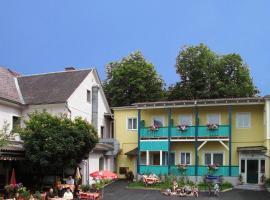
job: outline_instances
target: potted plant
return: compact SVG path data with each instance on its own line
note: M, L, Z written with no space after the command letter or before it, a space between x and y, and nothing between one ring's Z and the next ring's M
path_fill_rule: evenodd
M159 129L159 125L158 124L154 124L150 126L149 129L150 131L155 132L153 131L158 131Z
M188 130L189 126L185 124L180 124L182 125L178 125L177 127L180 132L184 132Z
M238 177L239 185L243 184L243 177L241 173Z
M208 167L209 170L215 170L213 171L218 170L219 166L218 164L209 164Z
M219 126L218 124L211 123L207 123L206 125L209 131L210 130L216 130L220 127Z

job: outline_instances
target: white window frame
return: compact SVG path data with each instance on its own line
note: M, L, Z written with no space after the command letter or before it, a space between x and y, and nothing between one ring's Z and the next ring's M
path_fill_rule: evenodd
M251 128L251 113L249 112L237 112L236 115L236 128L239 129L244 129ZM249 118L249 125L246 127L242 127L238 126L238 122L239 118L237 118L241 115L244 115L242 114L247 114Z
M154 118L161 118L161 120L164 128L165 124L165 122L164 124L165 120L164 116L160 116L162 115L158 116L153 116L152 119L152 124L151 125L155 124L154 123Z
M191 123L190 124L186 124L186 125L191 126L193 125L193 121L192 114L182 114L184 115L179 115L179 125L183 125L181 123L181 118L184 117L190 118L191 122L190 120Z
M127 117L126 126L128 131L136 131L138 128L138 121L137 117ZM131 118L132 122L132 129L129 129L129 125L128 127L129 124L129 121ZM136 125L136 129L133 129L134 121L132 120L136 119L137 123Z
M222 125L221 120L221 114L219 113L208 113L207 116L207 123L210 123L209 118L210 115L218 115L219 119L219 121L218 125Z
M179 155L179 163L182 164L188 165L192 165L192 152L188 151L181 151ZM189 153L190 155L190 164L187 164L186 161L186 154ZM181 154L184 153L185 153L185 162L183 163L181 163Z
M205 163L205 154L211 154L211 165L215 164L213 163L214 159L214 154L223 154L223 167L225 164L225 152L223 151L207 151L203 152L203 165L207 165Z

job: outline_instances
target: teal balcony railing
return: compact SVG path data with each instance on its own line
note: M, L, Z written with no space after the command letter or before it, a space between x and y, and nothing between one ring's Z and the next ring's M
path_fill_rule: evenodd
M168 166L162 165L164 166L156 165L141 165L139 166L140 168L140 174L146 174L148 175L154 173L152 174L161 175L168 175Z
M174 138L182 137L184 138L193 137L193 138L195 137L195 133L196 129L195 126L190 126L188 127L187 128L187 129L183 131L179 130L179 128L177 127L172 127L171 130L171 137Z
M161 127L154 131L151 131L150 128L146 127L142 127L144 128L141 128L141 130L140 134L141 138L168 138L168 127Z
M213 130L209 130L207 126L198 126L198 138L224 138L229 137L229 125L220 125L217 129ZM149 127L144 127L142 128L141 129L141 138L168 138L168 127L161 127L154 131L151 131ZM171 130L171 138L173 139L178 138L182 138L186 139L191 138L195 138L195 136L196 126L189 126L186 130L182 131L177 127L172 127Z
M220 166L218 169L214 170L210 170L209 171L208 166L199 165L201 166L198 166L198 176L214 175L215 176L229 176L229 166ZM195 167L194 165L190 165L185 169L180 169L176 166L172 166L170 167L171 173L172 175L177 176L195 176ZM231 170L232 170L231 176L239 176L239 167L237 166L231 166Z
M199 166L198 167L198 176L214 175L215 176L229 176L229 166L220 166L218 169L214 170L209 170L208 166L205 166L201 165ZM140 173L143 174L149 174L153 173L157 175L168 175L168 166L163 166L147 165L149 166L144 165L140 165ZM195 167L194 165L190 165L185 168L187 169L180 169L176 166L170 166L170 171L171 175L176 176L195 176ZM232 170L231 176L237 177L238 175L239 177L239 166L231 166L231 170Z
M199 138L203 138L207 137L205 138L218 137L229 137L229 125L220 125L217 129L213 130L209 130L207 126L199 126L198 129L198 136Z

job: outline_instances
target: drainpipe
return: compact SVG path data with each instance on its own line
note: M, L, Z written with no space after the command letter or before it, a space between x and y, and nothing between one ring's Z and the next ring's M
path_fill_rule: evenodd
M71 111L68 105L68 101L66 101L65 104L65 108L68 110L70 119L71 119Z
M232 174L231 159L232 161L232 150L231 152L232 144L232 140L231 142L232 138L232 106L229 106L229 176L233 175Z
M141 121L141 111L142 110L138 109L138 148L137 163L137 178L140 173L140 137Z
M170 156L171 152L171 138L170 140L171 136L171 108L169 108L168 113L168 158L167 162L168 168L168 174L171 174L171 170L170 172L171 167L170 164L171 164L170 160L171 162L171 154Z
M196 179L197 181L198 171L198 149L197 151L198 147L198 134L199 128L198 130L199 126L198 128L199 124L199 116L198 107L195 107L195 173Z

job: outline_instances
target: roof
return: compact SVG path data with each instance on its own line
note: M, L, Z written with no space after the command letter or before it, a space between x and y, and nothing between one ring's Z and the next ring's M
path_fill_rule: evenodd
M132 150L125 153L125 155L130 156L137 156L138 154L138 147L137 147Z
M15 78L18 76L19 76L19 74L6 68L2 67L0 67L0 86L1 84L0 91L0 98L11 102L18 103L18 104L22 103L19 96L16 86Z
M112 145L108 144L101 143L97 143L93 150L96 151L110 151L114 149Z
M29 104L36 105L41 104L64 103L71 95L79 85L86 77L90 73L92 69L85 70L73 70L61 72L42 74L38 75L22 76L17 77L18 82L22 96L24 100L25 104Z
M254 105L260 104L264 104L264 98L262 97L247 97L243 98L230 98L210 99L206 99L188 100L168 101L148 102L136 103L133 105L140 109L155 108L160 108L169 107L167 108L174 107L186 107L205 106L225 105L247 105L256 104Z

